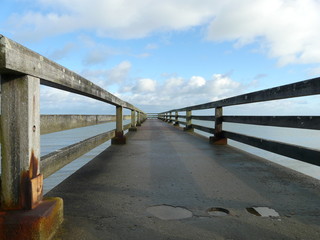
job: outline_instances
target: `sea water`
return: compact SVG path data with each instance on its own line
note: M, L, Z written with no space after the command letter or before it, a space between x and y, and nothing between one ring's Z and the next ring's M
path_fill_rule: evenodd
M291 128L275 127L251 125L246 124L228 123L223 123L223 130L242 134L260 138L282 142L305 147L318 150L320 149L320 131L314 130L299 129ZM320 167L276 154L254 147L238 142L232 140L228 140L228 144L235 147L266 159L276 163L307 175L320 180ZM205 121L197 120L193 120L193 124L214 128L214 122ZM212 135L201 131L195 130L198 133L208 137Z
M49 153L62 148L81 141L104 132L108 132L116 127L115 122L110 122L112 123L107 123L91 126L73 129L68 130L64 131L41 135L41 157ZM44 194L60 183L73 173L95 157L110 146L110 141L107 141L83 155L81 157L62 168L61 169L44 180ZM123 124L128 124L131 120L125 120Z
M283 128L263 126L258 126L243 124L227 123L223 123L223 129L228 131L240 133L261 138L279 141L316 149L320 149L320 131L288 128ZM115 129L115 122L86 127L73 129L64 131L42 135L41 136L41 156L91 137L110 130ZM320 180L320 167L302 162L276 154L272 153L234 141L228 139L228 144L276 163L303 173ZM100 153L110 146L110 141L107 141L64 167L44 180L44 194L60 183ZM214 122L207 121L193 120L194 125L195 124L214 128ZM202 131L194 130L200 134L208 137L211 135ZM131 120L125 120L123 124L128 124Z

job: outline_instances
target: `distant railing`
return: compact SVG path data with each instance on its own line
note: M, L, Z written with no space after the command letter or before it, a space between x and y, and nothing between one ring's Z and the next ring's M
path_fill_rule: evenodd
M158 113L147 113L147 119L157 119L158 117Z
M0 208L4 210L15 209L31 209L38 205L42 198L43 179L73 160L109 139L115 144L125 143L123 131L129 128L135 130L147 116L141 110L129 103L124 101L77 74L54 62L1 35L0 36L0 68L1 90L1 147L2 151L1 168L1 203ZM116 106L116 114L114 119L116 123L116 129L90 138L59 150L42 157L40 162L40 127L42 132L46 128L49 132L66 129L61 122L58 116L42 116L40 121L39 105L40 99L39 95L40 84L78 94ZM62 118L70 128L77 127L83 124L94 124L104 121L96 116L92 117L71 116ZM131 123L123 127L123 108L131 110ZM49 123L46 127L39 126L44 124ZM75 118L79 119L74 123Z
M223 130L223 123L228 122L246 124L281 127L320 130L320 116L227 116L223 115L223 107L261 102L307 96L320 94L320 77L295 83L259 91L203 104L176 109L161 113L157 116L161 119L170 122L174 122L176 125L181 124L185 125L185 130L193 131L193 128L215 135L209 139L212 143L219 144L227 144L227 138L268 151L308 163L320 166L320 153L319 149L313 149L286 143L260 138L238 133ZM215 108L215 116L196 116L192 115L192 110L201 110ZM192 123L193 119L208 121L215 121L214 128L197 125ZM186 115L179 115L179 112L186 112ZM186 121L180 121L181 118L186 119Z

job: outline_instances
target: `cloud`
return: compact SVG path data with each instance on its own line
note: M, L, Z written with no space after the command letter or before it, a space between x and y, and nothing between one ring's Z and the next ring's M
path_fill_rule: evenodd
M244 92L247 86L233 80L228 76L220 74L214 74L211 79L206 79L200 76L193 76L189 79L185 79L181 77L171 77L167 79L161 84L152 79L138 79L132 87L125 86L117 95L136 105L151 106L160 106L170 108L175 107L175 108L198 104L236 95Z
M57 49L51 53L49 54L49 58L55 60L55 61L60 60L64 58L75 48L75 44L73 43L68 43L64 45L61 49Z
M125 81L128 75L130 70L131 70L131 63L128 61L123 61L112 69L107 73L108 81L114 83L120 83Z
M45 86L41 86L40 93L40 110L41 114L114 114L114 106L83 96L58 89Z
M151 50L159 48L160 47L156 44L152 43L148 44L147 44L145 48L147 50Z
M106 88L110 85L115 84L120 84L126 82L127 79L132 66L130 62L128 61L124 61L122 62L110 69L89 69L82 71L82 75L89 80L93 82L101 87Z
M215 41L235 41L235 48L254 43L258 43L262 51L272 58L277 58L280 66L295 63L301 63L305 64L310 63L320 62L320 51L318 39L320 38L320 32L316 30L320 28L320 3L316 0L259 0L255 1L247 0L241 1L226 1L224 7L215 15L215 19L209 24L207 39Z
M83 45L84 43L85 48L87 51L86 55L83 60L84 65L96 65L101 64L107 61L110 56L119 54L119 52L104 44L95 42L94 40L87 36L82 36L79 38Z
M146 78L142 78L144 79L139 79L136 84L132 89L133 92L143 93L148 92L152 92L156 91L156 81L152 79Z
M24 36L34 37L34 32L39 33L38 37L51 36L77 30L93 30L101 36L121 38L138 38L147 36L153 32L172 30L181 30L204 23L212 16L212 12L216 5L216 1L202 0L199 5L199 1L191 0L187 1L177 0L165 0L161 1L145 0L134 1L128 0L119 1L115 0L38 0L39 4L48 10L46 13L38 12L32 12L17 14L12 17L10 22L12 26L21 30L27 25L29 31L23 31ZM23 20L22 25L20 21Z
M125 0L121 1L115 0L36 0L41 7L36 8L44 11L36 10L13 14L6 23L15 34L15 39L31 40L73 32L80 30L90 31L104 37L121 38L127 39L132 38L142 38L158 32L182 31L195 27L207 26L206 39L210 41L229 41L234 42L234 47L238 48L251 44L257 44L259 47L258 51L265 53L270 57L278 59L279 66L297 63L301 64L320 63L320 49L319 45L320 33L320 2L316 0L227 0L223 1L217 0L165 0L161 1L147 0ZM92 51L87 60L88 64L106 61L107 52ZM146 46L147 50L155 49L158 45L150 44ZM34 0L29 2L35 5Z

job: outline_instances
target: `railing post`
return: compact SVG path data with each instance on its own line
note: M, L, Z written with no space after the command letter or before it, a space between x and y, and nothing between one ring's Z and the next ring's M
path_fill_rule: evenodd
M172 112L168 112L168 123L171 123L172 122L171 113Z
M174 126L179 126L178 117L178 111L175 111L175 121Z
M217 145L226 145L227 143L227 137L226 139L223 135L223 108L221 107L216 107L215 110L215 123L214 136L212 137L210 137L210 142Z
M63 220L63 201L59 198L43 199L43 176L40 172L40 118L39 97L40 79L27 75L19 77L6 75L1 77L1 155L2 153L1 176L0 231L0 239L49 239L56 231Z
M2 156L1 207L2 210L18 209L32 209L38 205L42 199L43 177L40 173L40 122L39 93L40 79L26 75L18 78L6 76L1 79L2 91L1 120L2 132L1 130L2 148Z
M131 128L130 126L129 131L137 131L136 122L136 114L135 110L131 110Z
M141 116L140 112L137 112L137 122L136 126L141 126Z
M126 142L126 137L124 136L123 129L123 107L121 106L116 106L116 129L115 136L111 141L112 144L116 144L120 145L121 144L125 144Z
M186 128L185 126L184 131L188 131L193 132L194 130L192 127L192 112L191 110L187 110L186 113Z

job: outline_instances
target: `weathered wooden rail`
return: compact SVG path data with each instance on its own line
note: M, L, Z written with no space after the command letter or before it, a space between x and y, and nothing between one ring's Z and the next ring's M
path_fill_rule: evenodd
M208 103L167 111L159 114L158 117L166 121L185 125L185 130L193 131L195 129L215 135L210 137L210 141L216 144L227 144L227 138L268 151L308 163L320 166L320 153L319 149L314 149L282 142L269 140L252 136L223 130L223 123L227 122L278 127L294 128L320 130L320 116L233 116L223 115L223 109L224 107L276 100L315 95L320 94L320 77L295 83L259 91L241 95ZM192 114L192 110L201 110L215 108L215 115L211 116L196 116ZM197 125L192 123L193 119L208 121L214 121L214 128ZM179 112L185 112L185 115L179 115ZM181 119L186 119L186 121L181 121Z
M157 119L158 117L158 113L147 113L147 118L150 119Z
M1 89L1 142L2 146L1 171L1 202L0 209L3 213L0 222L0 239L49 239L61 219L61 201L45 202L42 197L43 179L78 157L105 141L112 139L112 144L124 144L126 140L123 131L127 129L136 130L136 126L139 126L146 116L141 110L129 103L124 101L79 75L9 39L4 36L0 35L0 67ZM75 116L70 116L66 125L61 122L67 120L66 116L59 120L60 116L44 116L40 118L39 106L40 102L40 84L78 94L116 106L115 120L116 124L116 129L93 137L42 157L40 162L40 131L49 132L82 126L87 124L91 125L110 120L89 116L85 117ZM131 124L123 126L123 108L131 110ZM24 215L24 209L38 209L32 217ZM43 221L40 215L46 211L47 219L42 222L45 226L39 225L39 221ZM60 210L54 209L56 205L60 205ZM19 221L28 217L29 221ZM46 225L49 221L54 224ZM12 212L15 214L12 221ZM52 221L53 217L58 219Z
M102 133L79 142L55 151L46 155L41 157L41 166L43 177L46 178L68 164L94 148L109 140L114 138L116 133L115 129L107 132ZM43 115L40 117L41 121L41 134L56 132L70 129L101 124L101 123L114 122L116 121L116 115ZM123 126L123 131L130 129L135 122ZM127 115L123 116L123 120L127 120L131 119L131 116Z

